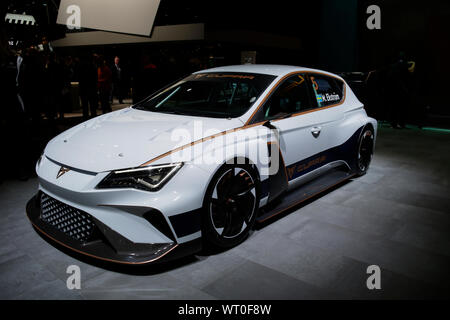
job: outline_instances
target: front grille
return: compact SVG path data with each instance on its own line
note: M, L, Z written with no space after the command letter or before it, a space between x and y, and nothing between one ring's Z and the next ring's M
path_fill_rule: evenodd
M40 197L41 213L41 220L52 226L74 239L83 243L88 242L92 239L96 226L92 218L89 214L65 204L53 198L42 192Z

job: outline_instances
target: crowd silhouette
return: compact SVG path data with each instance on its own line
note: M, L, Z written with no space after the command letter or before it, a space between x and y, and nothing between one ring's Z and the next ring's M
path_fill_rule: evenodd
M388 61L385 65L376 70L369 72L364 82L363 89L359 98L365 103L365 107L369 114L379 120L387 121L392 128L399 129L405 129L407 123L413 124L421 128L427 123L427 108L429 103L428 99L430 91L425 75L420 70L420 64L418 69L413 58L408 58L404 51L400 51L392 61Z
M44 40L41 45L22 48L10 48L6 36L2 33L0 53L0 77L2 93L0 116L0 129L2 154L0 164L3 169L9 168L0 172L0 182L6 178L15 178L25 180L34 173L34 166L48 140L64 130L84 120L112 111L112 103L136 103L167 84L205 66L185 60L183 64L177 63L174 57L169 56L164 59L155 59L147 51L142 51L141 57L137 63L122 65L120 55L106 56L87 50L76 56L59 54Z

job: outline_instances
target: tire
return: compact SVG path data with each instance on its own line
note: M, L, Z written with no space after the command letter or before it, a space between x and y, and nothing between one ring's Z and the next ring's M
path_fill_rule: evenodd
M254 166L246 164L224 164L216 173L213 177L208 187L204 200L202 222L202 233L204 242L208 245L218 248L230 248L240 243L247 237L255 222L259 206L260 194L260 186L257 171Z
M366 174L373 156L374 142L374 129L370 126L366 126L363 130L357 145L356 160L356 172L358 176L362 176L362 175Z

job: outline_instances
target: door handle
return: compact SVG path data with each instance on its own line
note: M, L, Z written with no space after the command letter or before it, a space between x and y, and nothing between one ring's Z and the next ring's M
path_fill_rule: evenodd
M321 127L315 126L317 127L313 127L311 130L311 134L316 138L320 135L321 129Z

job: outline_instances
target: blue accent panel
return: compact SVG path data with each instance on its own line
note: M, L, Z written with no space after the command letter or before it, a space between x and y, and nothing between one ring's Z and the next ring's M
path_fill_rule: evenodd
M202 208L201 208L187 212L174 215L169 217L169 219L175 232L177 237L181 237L189 235L200 231L201 227L201 212Z
M267 196L268 196L269 190L269 180L268 178L263 181L261 181L261 195L260 197L261 199Z
M328 163L338 160L343 160L347 162L352 169L354 169L356 164L355 162L356 156L356 146L363 127L360 127L347 141L340 145L329 149L305 159L290 165L286 167L287 174L288 176L288 180L292 180L316 169Z

